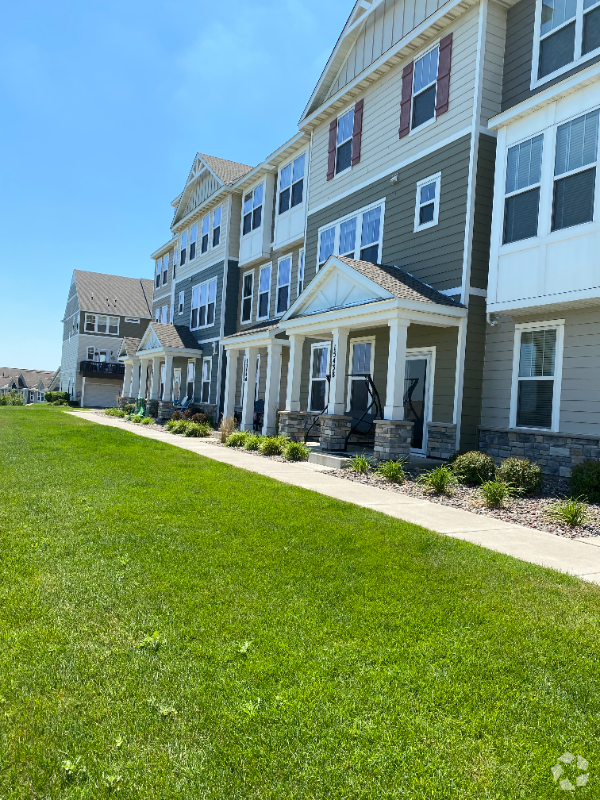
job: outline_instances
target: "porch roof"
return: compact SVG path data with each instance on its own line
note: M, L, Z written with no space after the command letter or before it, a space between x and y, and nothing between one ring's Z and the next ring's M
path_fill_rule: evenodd
M175 348L200 350L202 349L191 332L188 327L170 324L166 324L153 322L150 326L154 331L161 345L166 348Z
M171 324L151 322L148 326L135 351L131 353L123 354L124 343L119 356L122 361L127 361L135 357L142 358L162 357L168 355L194 358L202 356L202 348L188 328Z
M128 337L124 337L119 354L119 356L125 356L134 357L141 342L141 338Z
M264 343L271 343L277 341L277 343L288 344L287 338L275 339L280 334L285 337L285 333L281 327L281 317L260 322L249 326L222 339L222 342L226 348L229 345L243 346L246 339L248 346L257 344L257 342Z

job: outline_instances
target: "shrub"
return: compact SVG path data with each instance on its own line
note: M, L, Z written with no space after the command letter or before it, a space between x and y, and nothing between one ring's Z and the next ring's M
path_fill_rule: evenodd
M503 481L495 480L491 480L483 483L480 488L479 491L486 507L493 508L500 508L504 506L504 502L509 498L513 496L516 492L515 488Z
M155 423L154 419L150 417L145 417L141 419L141 424L144 425L150 425Z
M277 455L281 455L288 442L287 437L277 436L273 436L271 437L261 437L261 441L259 449L261 453L266 456Z
M247 450L250 451L258 451L261 445L262 437L256 434L251 434L246 437L243 447Z
M133 414L135 411L135 404L126 404L123 409L126 414Z
M145 418L140 414L135 414L130 417L132 422L137 423L141 423L141 421Z
M584 524L590 517L588 504L578 498L566 498L556 502L547 509L546 514L551 520L573 527L578 527Z
M343 468L351 470L358 474L367 474L373 467L372 460L363 453L355 455L349 459Z
M212 430L208 425L191 421L187 422L183 431L183 435L186 437L194 437L201 438L211 436Z
M246 439L249 434L245 431L235 431L229 435L224 444L229 447L243 447Z
M24 399L22 395L19 391L15 390L10 390L9 392L3 395L0 395L0 405L5 406L21 406L25 405Z
M127 415L124 410L117 408L107 408L103 410L106 415L119 418L125 418Z
M57 391L45 392L45 402L54 404L57 401L62 401L67 404L70 400L70 396L68 392Z
M456 460L459 457L466 454L466 453L471 451L460 449L456 451L449 457L448 462L448 464L453 464Z
M573 468L570 480L570 487L572 495L582 498L588 502L593 503L600 503L600 461L594 460L587 460L582 463L577 465Z
M424 487L425 492L430 491L439 494L451 495L451 487L458 482L451 468L444 465L423 473L418 477L417 482Z
M230 435L234 432L235 428L235 418L232 416L228 417L223 417L219 426L219 434L220 442L224 444L227 440Z
M377 469L377 474L391 482L400 483L404 483L406 479L405 473L403 467L406 460L391 460L380 463Z
M283 450L283 455L286 460L291 461L307 461L310 454L310 449L304 443L292 441L289 441L285 446Z
M537 464L532 464L528 459L510 458L502 462L496 473L498 480L509 485L515 490L523 494L534 494L542 488L543 482L543 477L541 469Z
M183 419L176 420L170 419L166 424L166 428L174 434L183 434L186 428L189 423Z
M172 415L171 420L176 421L182 420L184 418L182 412L178 410L175 410Z
M495 463L491 457L478 451L471 451L458 456L452 464L452 469L458 481L463 484L480 485L485 482L493 480L495 475Z
M208 418L207 418L206 414L205 414L201 412L196 412L198 413L193 413L191 416L191 421L195 423L202 424L208 423L207 422Z

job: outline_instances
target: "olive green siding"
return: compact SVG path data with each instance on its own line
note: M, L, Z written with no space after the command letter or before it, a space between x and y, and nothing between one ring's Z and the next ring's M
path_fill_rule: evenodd
M495 157L496 153L496 138L481 134L479 141L479 149L477 163L473 232L471 252L471 275L470 286L487 290L490 248L491 221L493 201Z
M461 416L461 426L460 449L478 449L478 428L481 418L483 370L485 350L486 322L486 312L485 299L477 296L471 296L469 303L464 368L463 398Z

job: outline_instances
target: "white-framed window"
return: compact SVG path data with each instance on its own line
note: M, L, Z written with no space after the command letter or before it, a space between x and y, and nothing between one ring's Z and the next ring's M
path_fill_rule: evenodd
M327 378L329 368L330 352L330 342L322 342L311 344L309 401L309 411L314 412L321 412L326 408L328 401L329 382Z
M212 358L204 358L202 366L202 379L201 402L206 403L210 403L210 392L212 368Z
M439 45L431 50L415 61L414 65L411 122L411 129L419 127L429 121L435 119L436 113L435 109L436 103L438 66L439 56Z
M262 221L262 212L264 189L264 185L262 182L252 190L245 194L243 208L243 223L242 234L246 235L255 230L261 227Z
M192 292L191 314L190 327L193 330L200 328L208 327L214 324L215 318L215 310L217 278L193 287Z
M194 361L189 361L187 367L186 384L187 382L187 396L189 400L192 400L194 396L195 369Z
M439 207L441 183L441 173L436 173L438 174L422 180L417 183L414 225L414 232L438 225Z
M191 226L190 233L189 256L190 261L194 260L196 256L197 232L198 227L196 222L195 224Z
M343 172L351 167L352 163L352 143L354 123L354 107L338 118L337 127L336 152L336 174Z
M515 328L510 419L511 427L523 428L546 429L555 431L559 430L560 400L564 337L564 320L517 324Z
M301 294L304 288L305 274L305 253L304 249L299 250L298 271L298 281L297 292L298 296Z
M556 142L552 220L552 230L558 230L593 221L596 178L596 168L598 145L599 111L596 110L558 126L556 134Z
M178 312L179 314L183 314L184 311L185 293L186 292L182 291L179 293Z
M177 257L178 251L177 244L176 242L174 247L173 254L173 273L172 275L174 281L176 274Z
M168 324L168 307L166 306L162 306L161 311L161 320L160 320L162 324Z
M180 254L180 264L181 266L185 265L186 261L187 251L187 231L183 231L181 235Z
M204 255L208 250L209 242L210 216L211 215L206 215L202 221L202 230L201 251Z
M537 0L531 82L532 87L564 72L581 62L585 61L600 53L600 0Z
M278 211L279 215L283 214L303 202L304 188L304 179L306 154L302 153L280 171L279 184L279 192Z
M350 352L347 397L347 411L357 410L364 411L368 405L368 399L367 384L363 376L368 375L373 376L375 348L375 337L363 337L350 340Z
M271 263L262 267L259 272L258 304L257 313L257 320L268 318L269 314L270 302L271 268Z
M140 322L140 318L129 317L125 317L124 320L127 323L139 324Z
M260 369L261 357L260 353L257 354L256 367L255 377L254 396L254 402L256 402L259 398L260 374Z
M543 144L543 133L509 148L507 154L503 240L504 244L537 236Z
M162 258L155 261L155 288L159 288L161 283Z
M155 310L155 322L160 322L161 311L160 307L157 307Z
M93 361L95 357L95 348L92 346L87 348L87 360L89 361Z
M337 221L331 225L319 229L318 264L316 268L320 269L332 254L345 256L354 259L380 263L383 231L383 221L385 206L385 202L381 201L376 204L360 210Z
M284 314L287 310L289 306L292 257L293 256L289 255L279 259L278 263L277 282L276 309L276 315Z
M222 207L220 206L213 211L213 222L212 245L213 248L217 247L220 243L221 228L222 212Z
M168 275L169 257L168 253L163 256L162 263L162 282L164 286L168 281Z
M118 335L119 331L119 317L113 316L90 314L86 313L85 318L85 332L92 333L101 333L105 334Z
M253 270L248 272L244 273L242 280L242 292L241 315L241 322L246 323L251 322L252 318L253 295L254 275Z

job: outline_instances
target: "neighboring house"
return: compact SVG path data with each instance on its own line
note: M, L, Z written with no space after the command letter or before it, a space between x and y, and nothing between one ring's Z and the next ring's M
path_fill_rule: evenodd
M598 172L598 138L600 107L600 2L596 0L558 4L533 0L521 0L508 9L501 110L489 123L498 136L487 309L488 318L480 447L497 456L524 455L537 460L546 473L568 475L572 466L587 457L600 457L600 190Z
M56 388L56 377L59 370L51 371L27 370L22 369L0 368L0 394L5 394L13 390L20 391L26 404L44 402L46 392Z
M71 282L64 319L62 358L60 372L60 389L69 393L73 399L88 407L116 406L117 397L122 391L124 375L124 365L119 362L118 357L124 337L141 338L145 332L151 317L153 284L151 280L139 279L75 270Z

